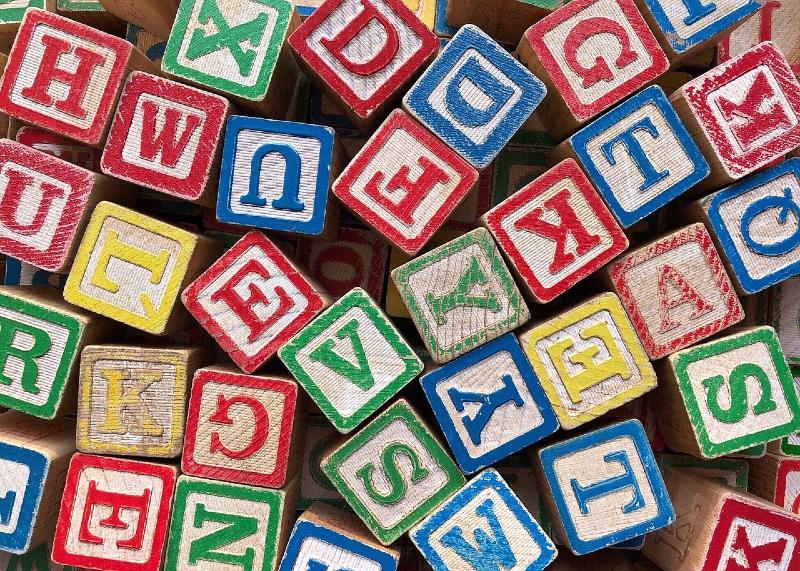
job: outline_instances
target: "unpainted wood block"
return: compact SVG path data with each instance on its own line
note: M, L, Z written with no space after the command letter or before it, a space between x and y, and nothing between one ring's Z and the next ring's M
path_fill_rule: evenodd
M754 494L794 514L800 514L800 459L784 457L769 453L762 458L750 461L750 468L749 491Z

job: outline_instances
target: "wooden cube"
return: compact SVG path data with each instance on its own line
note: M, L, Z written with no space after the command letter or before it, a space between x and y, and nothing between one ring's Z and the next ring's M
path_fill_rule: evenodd
M794 368L800 365L800 322L794 317L800 315L800 277L793 277L782 281L768 291L771 314L771 320L765 320L767 324L771 324L775 329L779 339L781 347L788 363ZM796 374L800 372L793 370Z
M75 142L38 127L27 125L23 125L16 131L15 140L19 143L51 155L70 163L96 173L101 173L100 165L101 151L97 149L84 145Z
M628 240L590 181L574 160L566 159L490 210L482 219L511 263L511 267L535 301L542 303L549 302L615 258L628 247Z
M129 0L102 0L103 6L110 12L123 19L164 38L168 37L174 22L180 0L137 0L133 3Z
M449 0L446 4L446 23L457 28L469 24L474 24L500 43L516 46L524 33L530 25L550 13L564 3L560 0L503 0L489 4L475 0Z
M795 458L789 458L769 453L762 458L751 461L750 480L749 488L750 492L782 508L795 514L800 514L800 460Z
M156 571L160 569L168 531L169 517L177 475L176 467L133 460L106 457L77 453L71 459L66 478L66 484L53 542L53 561L62 565L82 566L103 571Z
M488 230L479 228L432 250L392 271L392 278L434 362L444 363L527 322L530 316L528 309Z
M63 274L56 274L43 270L25 262L7 256L5 259L5 279L4 284L9 286L30 285L47 286L62 290L65 284L67 276Z
M68 302L153 334L162 334L176 331L188 323L188 315L175 303L182 288L197 276L218 256L220 245L213 240L110 202L100 202L93 211L76 256L64 292L64 297Z
M684 469L705 478L710 478L743 491L748 491L750 467L746 459L727 457L709 459L677 454L661 453L656 456L662 474L666 474L671 469Z
M57 567L51 562L50 555L52 548L51 543L46 541L35 546L23 554L12 554L8 552L0 552L0 568L12 571L25 570L27 569L36 570L42 569L48 571L54 570L59 568L64 569L60 566ZM75 569L67 568L67 571L86 571L82 569Z
M611 285L621 300L650 358L656 360L708 337L742 320L744 316L742 308L708 232L702 224L694 224L675 231L623 256L609 266L607 270Z
M107 32L117 36L124 36L128 24L121 18L107 11L103 6L99 0L57 0L57 10L60 15L68 18Z
M0 48L4 52L8 53L12 46L16 38L20 26L27 11L31 9L38 9L56 12L56 0L8 0L0 9Z
M546 157L553 147L549 134L543 130L519 132L498 155L493 163L492 172L490 207L495 206L516 192L528 185L547 170Z
M333 484L380 542L385 545L391 544L465 484L464 476L442 446L407 401L399 399L343 444L328 454L322 461L322 468Z
M298 510L308 509L314 502L319 501L343 509L349 509L344 499L330 482L321 470L321 460L325 452L333 442L340 438L340 434L323 415L310 413L307 418L306 428L301 461L301 480Z
M670 449L700 457L711 458L733 453L789 435L800 430L800 405L793 378L782 352L775 331L769 327L755 327L677 352L660 363L656 411L660 430L666 444Z
M141 27L129 22L127 26L127 31L124 37L144 54L160 68L161 63L166 46L166 40Z

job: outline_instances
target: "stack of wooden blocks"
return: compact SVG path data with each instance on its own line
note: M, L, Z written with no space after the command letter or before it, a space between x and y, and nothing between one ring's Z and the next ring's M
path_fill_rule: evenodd
M145 0L0 0L0 251L5 272L0 302L0 570L207 571L606 571L800 571L800 58L800 0Z

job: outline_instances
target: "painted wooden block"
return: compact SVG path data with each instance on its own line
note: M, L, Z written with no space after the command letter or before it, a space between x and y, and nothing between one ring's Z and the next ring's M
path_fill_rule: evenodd
M767 453L763 458L751 461L750 482L750 492L794 514L800 514L800 460Z
M407 111L478 169L486 168L528 118L545 96L546 89L543 83L479 28L471 24L462 27L448 43L437 58L403 98L403 105Z
M514 271L534 300L540 303L549 302L615 258L629 247L628 239L585 174L574 160L566 159L490 210L482 219L509 260Z
M180 454L183 446L184 424L189 385L196 369L209 359L208 352L199 347L172 347L152 348L117 345L93 345L85 348L81 355L78 407L77 444L79 451L87 453L166 458L174 458Z
M355 288L322 313L279 349L279 357L320 409L340 432L348 433L373 414L422 371L423 364L394 325L363 289Z
M271 241L258 231L252 231L242 238L182 293L182 301L195 318L216 340L242 370L249 373L263 365L283 344L312 320L314 316L330 304L327 294L306 277Z
M410 537L434 571L446 571L460 569L484 569L491 566L509 568L515 567L532 571L542 570L555 560L557 553L555 546L495 469L489 469L482 472L410 531Z
M387 547L378 543L361 521L353 515L320 502L316 502L299 516L292 530L279 571L292 571L354 569L376 571L397 571L400 555L399 547Z
M609 266L607 271L612 286L622 302L650 358L656 360L708 337L742 320L744 316L742 308L708 232L702 224L694 224L679 229L623 256Z
M592 431L540 449L535 468L551 513L560 516L553 519L554 528L570 550L577 555L583 555L639 536L669 525L675 520L675 515L655 459L649 445L642 424L635 420L629 420Z
M520 132L512 138L508 145L498 154L493 164L492 187L490 205L495 206L516 192L528 185L547 170L546 157L549 151L554 147L547 132L543 130L535 131Z
M50 421L33 419L17 411L10 411L0 415L0 486L3 498L0 502L0 550L19 555L27 552L41 542L52 537L62 495L64 491L64 476L69 460L75 449L75 421L63 418Z
M785 58L773 42L764 42L705 73L684 85L670 96L671 102L699 145L711 168L711 175L703 182L703 188L718 188L770 164L800 145L800 86Z
M343 296L356 286L362 288L376 301L383 299L385 279L389 258L390 246L378 233L354 228L340 227L335 241L327 242L312 238L301 237L298 241L297 260L310 274L332 297L338 298Z
M492 197L492 185L494 169L494 161L490 166L480 172L478 178L477 187L472 190L461 204L455 209L450 217L445 223L444 228L455 231L466 231L474 229L480 225L480 217L490 209Z
M468 474L474 473L509 456L557 431L559 424L538 379L514 335L509 333L423 375L420 382L436 418L461 470Z
M230 109L228 101L223 97L142 72L131 73L125 82L104 150L101 164L103 172L120 179L187 200L196 201L208 205L213 204L218 182L222 145L220 141Z
M617 296L612 293L602 293L563 312L548 320L534 326L520 336L523 347L542 385L562 428L571 429L593 420L611 410L617 408L655 388L657 384L655 372L633 326Z
M156 571L160 569L168 531L169 517L178 470L172 466L125 459L76 453L70 461L53 543L52 560L62 565L84 566L103 571Z
M148 30L160 37L165 38L169 36L181 0L102 0L103 7L108 11L126 21L131 22L138 27Z
M800 277L793 277L782 281L768 291L771 314L771 318L766 321L772 325L776 331L782 348L787 361L793 369L792 373L800 377L800 370L795 370L800 363Z
M664 571L682 571L688 569L734 571L749 569L788 571L795 569L800 561L800 518L754 496L683 470L669 471L664 479L677 516L675 524L649 535L642 552Z
M125 36L127 40L143 53L153 62L160 67L163 56L166 46L166 40L136 25L129 22Z
M332 190L338 199L378 232L411 256L419 252L475 186L478 178L477 171L405 112L396 109L384 122L333 184Z
M300 22L292 2L285 0L181 0L171 33L162 37L169 37L162 61L162 68L165 72L204 88L235 96L238 104L248 107L260 115L281 118L285 116L297 81L298 71L285 42L286 37ZM159 30L150 30L159 35Z
M301 463L301 476L300 493L297 508L301 510L308 509L313 503L319 501L343 509L349 509L348 505L321 469L321 460L325 452L334 442L338 441L341 435L323 415L310 413L307 418Z
M403 0L405 5L419 18L428 29L433 31L435 20L436 0Z
M436 0L435 14L433 31L440 39L440 43L445 43L456 34L459 28L448 24L446 19L447 15L447 10L449 2L448 0Z
M770 453L790 457L800 457L800 432L796 432L782 438L769 442L767 448ZM790 370L794 378L796 392L800 395L800 368L796 365L790 365ZM783 345L781 341L782 349Z
M75 142L38 127L23 125L16 131L15 140L19 143L43 152L80 167L97 173L101 173L100 166L101 151Z
M572 1L537 22L526 31L517 49L518 58L546 84L548 93L541 106L540 116L555 140L562 140L582 124L651 83L669 68L669 62L633 0L580 0Z
M72 263L94 207L102 200L134 201L133 188L103 175L94 173L20 143L2 139L0 143L0 252L52 272L66 272Z
M712 479L743 491L748 491L749 478L751 470L747 460L743 459L728 457L709 459L677 454L664 453L656 455L661 472L665 474L672 469L683 469L703 477Z
M559 542L552 532L551 521L538 485L533 475L533 466L530 452L534 448L529 448L527 453L521 453L510 456L492 466L500 475L520 501L554 543Z
M344 162L343 151L335 146L335 135L333 129L316 125L234 115L227 122L217 205L217 219L222 222L288 232L317 235L328 229L335 235L335 228L331 228L333 209L328 197L329 185Z
M0 382L0 406L15 409L36 417L52 419L61 414L74 412L78 356L85 345L108 339L112 330L110 322L75 308L64 302L60 292L48 286L31 286L19 287L5 286L0 288Z
M202 272L218 255L220 247L215 241L113 203L103 201L98 204L92 213L65 287L64 297L68 302L153 334L162 334L176 331L189 321L182 308L175 303L182 288Z
M290 36L288 42L297 57L298 63L309 78L346 113L352 123L365 134L371 132L396 104L400 95L438 51L438 39L406 6L402 0L363 0L353 1L337 0L324 3Z
M23 19L27 11L31 9L40 9L52 12L56 12L56 0L6 0L0 8L0 48L4 52L8 53L14 42Z
M284 548L296 503L298 482L294 480L278 491L181 475L178 479L165 559L165 569L192 569L203 570L240 568L244 570L275 571Z
M271 488L281 488L294 476L298 467L306 412L296 383L292 380L274 376L245 375L228 368L211 367L199 369L192 384L187 417L181 466L183 473L213 479Z
M652 86L640 92L584 127L561 144L553 153L555 159L574 158L582 165L619 222L627 228L659 209L703 180L711 172L707 162L660 87Z
M446 10L446 19L448 24L457 28L469 24L474 24L501 44L516 46L529 26L550 13L564 3L562 0L504 0L488 4L472 0L448 0Z
M124 36L127 28L127 22L121 18L107 11L99 0L57 0L56 8L58 13L65 17L104 31L116 36Z
M83 568L64 567L53 563L50 558L51 546L50 542L43 542L23 554L18 555L5 552L0 552L0 570L9 571L88 571Z
M333 484L380 542L385 545L391 544L465 484L464 476L442 446L407 401L399 399L343 444L328 454L322 461L322 468ZM380 461L380 467L376 467L376 460Z
M660 364L659 375L660 385L656 408L660 430L667 446L672 450L707 458L719 457L787 436L800 429L800 400L794 386L794 380L781 350L775 331L769 327L755 327L677 352Z
M5 274L4 285L44 285L63 290L67 276L64 274L55 274L38 268L32 265L10 257L5 257Z
M487 230L479 228L434 249L392 271L392 278L434 362L442 364L527 322L530 316L528 309L496 245Z
M27 13L10 54L0 88L0 110L21 120L94 147L102 147L114 112L115 105L126 76L134 70L158 72L153 64L128 42L80 23L46 11L34 9Z

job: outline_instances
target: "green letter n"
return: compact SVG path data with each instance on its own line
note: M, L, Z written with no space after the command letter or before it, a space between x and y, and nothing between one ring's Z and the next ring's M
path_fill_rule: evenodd
M219 549L257 533L259 521L255 518L234 514L214 512L207 509L204 504L198 503L195 511L193 525L197 529L202 528L207 521L224 524L224 526L209 534L193 541L189 548L189 564L196 565L199 560L209 561L221 564L241 566L244 571L253 571L255 552L253 548L249 547L241 554L233 554L217 551Z

